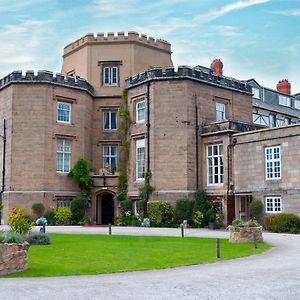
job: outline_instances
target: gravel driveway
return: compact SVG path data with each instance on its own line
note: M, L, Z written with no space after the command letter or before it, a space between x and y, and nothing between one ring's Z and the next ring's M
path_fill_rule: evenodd
M30 278L0 279L0 299L73 299L175 299L275 299L296 300L300 299L300 235L278 234L264 233L265 242L272 244L274 248L263 254L240 259L230 260L209 264L161 270L120 273L105 275L58 277L48 278ZM113 233L117 234L146 235L157 235L180 236L180 229L150 228L113 228ZM109 230L103 227L92 228L72 227L48 227L48 232L81 233L104 234ZM187 229L186 236L228 237L228 233L224 231L211 231L203 229Z

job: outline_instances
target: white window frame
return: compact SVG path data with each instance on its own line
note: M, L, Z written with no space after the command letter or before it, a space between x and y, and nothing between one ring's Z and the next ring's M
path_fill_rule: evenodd
M67 124L71 124L71 111L72 107L71 103L60 101L58 101L57 104L57 122L60 123ZM59 113L60 109L59 108L60 105L65 105L70 109L68 110L62 109L63 111L67 111L68 113L68 119L67 121L63 120L60 120L59 117L60 116Z
M279 104L283 106L290 107L291 107L291 98L287 96L279 95Z
M253 98L260 99L260 89L255 87L252 87Z
M112 174L116 171L118 162L118 146L116 145L103 145L102 148L102 166L104 170L105 168L105 162L108 157L108 162L110 167L110 171ZM112 166L112 162L111 164L113 158L115 159L116 165L114 166ZM108 150L108 154L105 154L105 147L107 147L109 151ZM112 154L112 148L115 148L115 154ZM115 167L115 170L112 169Z
M275 146L265 148L265 176L266 180L276 180L281 179L282 168L281 161L281 150L279 145ZM278 169L279 167L279 171L274 169ZM277 151L275 153L274 149L275 150Z
M136 140L136 179L137 181L144 180L145 166L145 139L138 139L140 140ZM141 156L141 149L143 149L143 155L141 159ZM141 173L140 171L141 167L143 171L141 175Z
M300 110L300 100L295 99L294 101L294 105L295 109L296 109Z
M56 172L64 174L69 173L69 172L71 168L71 141L67 139L57 139L56 144ZM62 159L61 168L58 168L59 157L60 155L58 154L61 154ZM62 150L59 150L59 143L62 143ZM68 156L67 165L66 162L66 156Z
M216 113L216 122L225 120L226 116L226 108L224 103L216 102L216 107L215 105ZM221 114L221 116L218 115Z
M208 186L223 185L224 183L224 159L223 161L224 153L224 149L223 144L213 144L211 145L207 145L206 149L207 163L207 184ZM215 148L217 153L214 152ZM217 163L215 163L215 160L217 160ZM216 181L216 177L217 175L217 179ZM211 151L208 150L211 149ZM211 154L208 153L211 152Z
M103 130L106 131L116 131L117 129L117 111L113 111L114 110L110 111L103 111ZM115 120L116 128L112 128L112 113L116 114L115 115ZM105 117L106 113L108 116L108 128L105 128Z
M265 213L269 214L280 213L282 212L282 200L281 196L266 196L265 199Z
M142 101L137 101L136 104L135 109L136 107L136 123L144 123L145 121L145 112L146 114L145 105L145 100L140 100ZM143 117L144 118L140 118L139 112L142 111L143 111L144 114ZM141 107L138 106L143 106Z
M104 66L103 69L103 76L102 80L103 86L119 86L119 67L117 66ZM106 79L106 76L106 72L108 72L108 75ZM114 72L115 70L115 74Z

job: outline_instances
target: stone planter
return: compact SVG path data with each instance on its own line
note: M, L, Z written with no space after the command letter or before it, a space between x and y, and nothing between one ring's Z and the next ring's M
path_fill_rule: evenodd
M262 227L240 227L228 226L228 229L230 233L229 240L230 243L253 243L255 237L255 242L259 243L263 242L262 229Z
M1 244L0 242L0 275L11 274L9 273L19 272L23 271L27 269L27 263L29 244L28 242L25 242L21 244L15 244L17 243L9 244L5 243Z

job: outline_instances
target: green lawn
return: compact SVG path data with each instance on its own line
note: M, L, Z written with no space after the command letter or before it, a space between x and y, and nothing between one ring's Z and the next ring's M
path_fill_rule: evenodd
M31 246L29 252L29 262L27 271L6 276L7 277L37 277L94 274L167 268L178 266L199 264L217 261L216 256L216 240L207 238L156 237L88 235L55 234L51 234L52 245L43 246ZM254 248L253 244L231 244L226 240L221 240L221 259L229 259L261 253L271 247L266 244L258 244L258 249Z

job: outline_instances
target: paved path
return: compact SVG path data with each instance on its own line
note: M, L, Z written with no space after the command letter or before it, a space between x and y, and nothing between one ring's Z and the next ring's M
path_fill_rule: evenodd
M272 250L260 255L209 264L161 270L121 273L106 275L79 276L44 278L32 278L0 279L0 299L73 299L102 299L106 300L115 299L254 299L273 299L296 300L300 299L300 235L276 234L264 233L265 241L275 246ZM113 227L113 233L117 234L148 235L159 235L180 236L179 229L151 228L119 228ZM70 227L48 227L49 232L105 234L109 229L101 227L93 228ZM185 232L189 236L228 237L227 232L190 229Z

